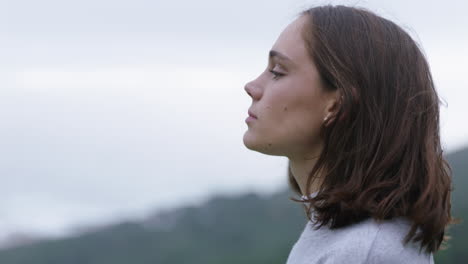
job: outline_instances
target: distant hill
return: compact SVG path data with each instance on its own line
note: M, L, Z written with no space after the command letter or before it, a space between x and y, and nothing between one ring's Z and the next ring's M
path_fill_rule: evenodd
M284 192L267 198L252 194L231 198L219 196L212 199L201 207L186 207L155 215L143 222L126 222L94 232L71 238L43 242L0 252L0 263L11 264L29 263L40 264L44 263L89 264L152 263L203 263L207 264L252 263L284 263L292 245L304 226L305 220L302 206L287 199L288 194Z
M448 154L446 157L452 169L453 175L453 187L454 189L452 193L452 215L462 221L461 223L450 228L448 233L452 238L449 243L449 249L438 253L435 259L436 263L468 263L468 226L467 222L468 216L468 193L466 190L468 187L468 147L464 148Z
M262 197L252 193L235 197L218 196L211 199L201 207L185 207L158 213L141 222L126 222L65 239L51 240L0 251L0 264L127 264L175 264L179 263L204 264L257 263L284 264L291 249L304 227L306 220L302 205L289 200L288 197L294 196L288 189L268 197ZM446 157L453 169L454 191L452 197L453 215L467 220L468 206L467 192L463 190L468 187L468 147L450 154ZM436 254L436 263L468 263L468 228L464 222L449 230L452 239L448 250Z

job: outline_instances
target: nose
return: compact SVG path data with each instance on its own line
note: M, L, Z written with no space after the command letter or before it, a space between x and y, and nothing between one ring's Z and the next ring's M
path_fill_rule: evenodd
M255 100L258 100L260 96L260 92L258 88L255 88L254 82L253 81L249 81L251 82L246 83L244 87L244 89L251 98Z

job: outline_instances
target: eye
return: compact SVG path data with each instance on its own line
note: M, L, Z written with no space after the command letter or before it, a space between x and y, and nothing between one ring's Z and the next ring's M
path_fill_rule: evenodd
M274 75L273 79L276 80L285 75L285 74L272 70L270 70L268 71Z

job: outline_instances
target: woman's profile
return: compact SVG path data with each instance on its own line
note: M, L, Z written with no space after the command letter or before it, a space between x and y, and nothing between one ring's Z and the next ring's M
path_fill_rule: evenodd
M270 155L285 156L289 161L288 171L289 185L301 198L292 200L303 203L308 221L302 233L289 254L287 264L344 263L433 263L433 254L443 247L446 240L445 229L454 221L451 215L451 169L444 159L439 134L439 100L425 56L412 38L398 25L363 8L327 5L306 9L282 31L268 54L268 66L258 77L244 86L252 101L246 121L248 128L243 137L244 145L249 149Z

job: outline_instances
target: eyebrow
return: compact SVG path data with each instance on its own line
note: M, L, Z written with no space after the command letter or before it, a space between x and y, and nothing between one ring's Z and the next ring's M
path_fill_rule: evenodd
M279 52L274 50L270 50L269 54L269 58L271 59L275 57L276 57L281 60L288 61L292 63L292 60L285 55Z

